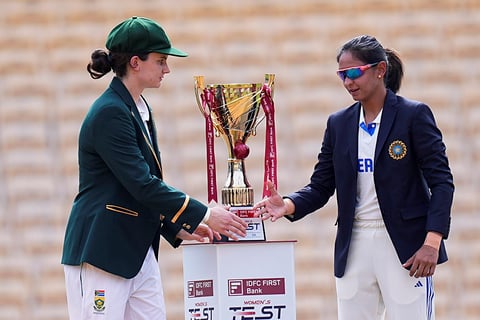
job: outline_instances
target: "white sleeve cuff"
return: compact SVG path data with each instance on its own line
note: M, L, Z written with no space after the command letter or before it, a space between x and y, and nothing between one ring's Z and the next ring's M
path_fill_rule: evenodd
M206 214L204 216L201 223L202 223L206 224L208 221L210 217L211 211L210 213L210 208L207 208Z

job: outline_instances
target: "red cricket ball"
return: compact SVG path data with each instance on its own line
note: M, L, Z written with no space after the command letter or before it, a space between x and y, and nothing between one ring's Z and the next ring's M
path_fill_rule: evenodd
M238 140L235 142L234 153L235 157L238 159L242 160L246 158L249 154L249 147L240 140Z

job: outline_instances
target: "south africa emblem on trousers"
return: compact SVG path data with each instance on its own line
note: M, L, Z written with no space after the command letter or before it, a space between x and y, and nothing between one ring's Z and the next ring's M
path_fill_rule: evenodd
M389 149L389 154L392 159L396 160L400 160L406 156L407 150L405 143L400 140L395 140L390 144Z
M94 308L95 312L102 312L102 314L105 310L105 290L95 290L94 293L95 293L94 300Z

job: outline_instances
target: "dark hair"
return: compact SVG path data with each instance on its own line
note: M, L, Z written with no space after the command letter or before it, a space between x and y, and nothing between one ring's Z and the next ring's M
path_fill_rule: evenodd
M391 49L385 49L375 37L366 35L361 35L350 40L343 45L336 57L337 61L338 62L342 54L346 52L351 52L352 56L362 61L366 64L375 63L381 61L385 61L387 64L387 71L384 78L385 86L396 93L400 88L403 75L403 65L398 53Z
M125 77L127 69L127 65L133 56L137 56L144 61L148 59L148 54L136 54L107 52L102 49L95 49L91 55L91 60L87 66L87 70L93 79L99 79L112 70L119 78Z

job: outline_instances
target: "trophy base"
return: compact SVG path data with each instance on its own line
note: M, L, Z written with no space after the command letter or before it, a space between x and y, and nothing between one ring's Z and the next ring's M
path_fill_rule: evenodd
M226 187L222 189L222 203L231 205L233 207L239 207L246 208L250 207L253 202L254 204L254 195L252 187Z
M234 213L247 223L248 225L245 237L239 237L237 241L266 241L265 229L263 220L260 218L254 217L254 213L253 206L231 206L230 211ZM222 242L235 241L230 238L226 237L222 237Z

